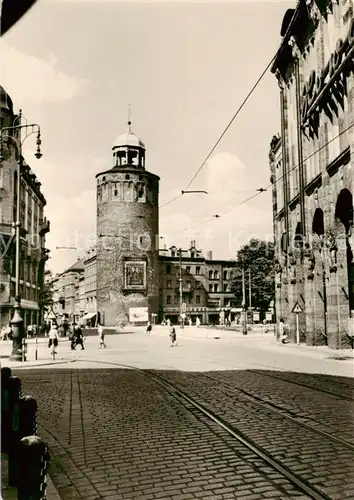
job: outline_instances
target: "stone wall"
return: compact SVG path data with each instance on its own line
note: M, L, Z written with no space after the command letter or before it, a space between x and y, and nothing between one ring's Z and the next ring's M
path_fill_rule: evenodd
M129 321L129 309L133 307L148 307L149 315L158 313L159 300L158 255L158 200L159 178L155 175L148 172L127 167L98 174L97 179L97 308L103 316L103 320L108 327ZM134 272L135 262L139 271L146 267L146 276L142 285L137 282L133 286L127 283L127 273Z

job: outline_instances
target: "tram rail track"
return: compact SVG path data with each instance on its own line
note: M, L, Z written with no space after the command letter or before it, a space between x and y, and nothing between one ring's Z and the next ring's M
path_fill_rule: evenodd
M258 397L251 393L233 385L227 382L222 382L206 373L200 373L198 375L206 378L216 383L220 384L229 391L235 394L240 394L248 400L258 405L283 417L296 424L320 435L330 440L348 448L354 452L354 444L350 443L327 432L301 421L297 418L289 414L288 410L268 401L264 401L262 398Z
M331 500L331 497L316 487L312 485L305 479L291 470L291 469L283 464L233 425L229 423L182 390L175 384L167 380L160 375L150 370L141 369L131 365L116 363L112 361L104 361L85 359L85 361L122 368L127 368L142 373L161 386L188 411L193 413L197 412L201 416L206 418L228 433L228 435L235 439L288 481L300 492L304 493L310 498L317 500Z
M248 369L247 371L258 375L263 377L265 376L273 379L277 379L287 383L292 384L310 389L337 397L337 398L349 401L354 401L354 393L353 397L349 397L334 391L326 390L322 388L316 387L316 385L311 385L295 380L290 380L292 379L282 377L273 373L271 374L266 371L259 371L255 369ZM285 372L284 371L278 372L282 374Z

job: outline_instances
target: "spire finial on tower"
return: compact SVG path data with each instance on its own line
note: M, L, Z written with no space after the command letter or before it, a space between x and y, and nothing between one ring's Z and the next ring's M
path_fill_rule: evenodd
M128 132L131 132L131 106L129 103L128 108Z

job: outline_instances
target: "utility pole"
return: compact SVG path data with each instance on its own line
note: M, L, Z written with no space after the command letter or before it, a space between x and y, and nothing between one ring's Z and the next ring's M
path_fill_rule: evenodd
M252 307L252 300L251 293L252 295L251 288L251 270L249 267L249 308L251 311Z
M181 326L182 330L184 327L183 310L183 289L182 270L182 248L180 248L179 251L179 281L180 301L180 310Z
M242 260L242 317L243 315L242 322L242 333L243 335L247 335L247 326L246 305L246 293L245 278L245 274L244 263Z

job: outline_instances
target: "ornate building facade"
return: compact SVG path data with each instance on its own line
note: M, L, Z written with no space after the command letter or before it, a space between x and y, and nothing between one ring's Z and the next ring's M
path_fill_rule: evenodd
M13 308L15 296L15 248L14 225L16 218L16 211L17 197L20 196L20 225L21 235L20 254L20 281L21 313L24 320L25 327L30 324L39 324L41 320L41 311L40 302L44 284L45 264L48 259L49 250L47 250L45 238L50 229L50 223L44 216L44 209L46 201L41 190L41 184L23 157L21 157L21 184L20 193L17 192L17 164L19 149L16 145L21 143L21 137L19 131L12 131L7 135L3 136L0 166L0 241L1 245L0 262L0 327L8 324L13 315ZM2 87L0 87L0 129L20 124L20 116L14 113L12 100Z
M129 320L129 309L147 308L149 316L158 312L159 297L158 256L158 211L159 177L145 170L145 145L131 130L131 125L128 121L128 130L115 141L113 148L113 167L96 175L97 183L97 307L103 322L108 325L115 325Z
M352 0L302 0L297 7L286 12L281 30L282 41L272 69L280 88L281 122L281 138L274 137L271 144L270 159L271 178L273 185L273 206L275 245L277 261L276 294L277 322L282 316L290 327L292 339L296 341L297 325L294 307L298 304L299 335L301 341L311 345L327 344L330 348L344 348L350 345L354 315L354 273L353 268L354 240L353 236L354 140L354 25Z

